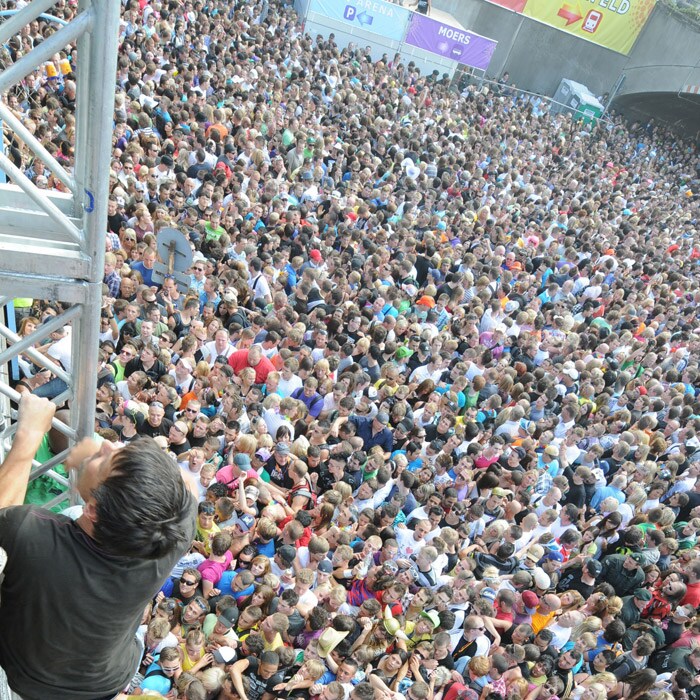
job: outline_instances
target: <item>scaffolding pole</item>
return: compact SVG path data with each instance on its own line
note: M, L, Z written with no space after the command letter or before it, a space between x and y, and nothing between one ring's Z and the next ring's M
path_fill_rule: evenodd
M7 155L0 153L0 169L10 184L0 184L0 310L13 315L13 299L24 297L62 303L68 308L59 318L39 327L29 338L21 338L7 323L0 322L0 406L5 413L0 418L0 457L4 456L16 429L16 411L12 404L19 396L10 384L9 364L21 354L40 367L49 367L68 387L52 400L59 404L67 400L70 411L70 425L54 420L54 427L68 437L70 445L93 433L98 364L97 360L104 263L110 157L118 41L120 3L101 0L79 0L77 13L70 22L47 15L56 4L56 0L35 0L18 11L1 13L0 36L13 36L36 18L61 26L42 43L0 73L0 100L4 101L5 93L67 46L77 45L77 65L73 66L77 81L75 158L73 170L59 164L9 110L4 103L0 109L4 133L24 143L67 189L66 193L39 189ZM71 367L57 368L32 346L66 323L71 323ZM70 482L54 469L65 458L65 451L42 464L34 462L30 481L44 475L64 490ZM64 493L45 504L46 508L57 505L67 497ZM77 494L71 491L71 502L77 502Z

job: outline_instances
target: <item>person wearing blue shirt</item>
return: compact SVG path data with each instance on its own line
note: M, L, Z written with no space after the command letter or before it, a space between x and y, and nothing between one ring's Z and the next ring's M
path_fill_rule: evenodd
M199 296L200 306L200 314L206 304L209 303L213 304L216 312L221 301L221 298L217 288L219 283L217 278L213 276L207 276L204 281L203 289Z
M144 678L140 686L141 690L148 690L155 691L164 696L170 692L176 672L180 670L181 664L178 650L173 647L167 647L156 656L154 661L146 670L144 674Z
M604 500L609 497L615 498L620 503L624 503L626 499L626 496L622 489L626 484L626 477L623 475L615 475L610 485L596 489L590 504L593 509L598 510L600 503Z
M388 458L391 453L393 446L393 435L390 429L387 427L389 423L389 415L384 412L380 412L373 418L358 416L351 416L348 420L356 426L357 430L357 436L363 440L363 449L366 453L373 447L377 445L381 446L385 454L385 458Z
M296 287L298 279L297 272L292 265L290 261L285 265L284 270L287 274L287 278L286 291L292 291Z
M141 261L136 262L131 265L131 270L140 273L144 284L150 287L154 286L159 288L161 285L153 281L153 267L156 260L156 252L151 248L147 248L144 252Z

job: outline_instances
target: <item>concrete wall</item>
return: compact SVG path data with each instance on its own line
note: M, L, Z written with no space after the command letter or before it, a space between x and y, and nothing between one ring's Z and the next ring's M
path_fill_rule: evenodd
M487 77L498 77L506 70L517 87L553 96L562 78L568 78L584 84L597 96L610 91L621 73L627 75L620 94L656 91L675 92L686 83L700 82L700 71L696 66L700 58L700 33L658 3L629 56L624 56L512 12L482 0L433 0L434 6L451 14L467 29L499 41Z
M626 78L620 95L644 92L676 92L687 84L700 85L700 33L697 29L669 11L665 6L658 4L654 12L635 45L623 70Z

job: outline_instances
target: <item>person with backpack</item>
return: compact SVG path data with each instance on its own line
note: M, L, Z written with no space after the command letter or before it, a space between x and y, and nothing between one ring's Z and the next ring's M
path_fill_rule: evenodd
M308 467L303 461L294 461L290 467L288 472L290 477L294 483L287 495L287 503L294 512L301 510L312 510L316 505L317 501L317 497L308 476Z
M155 691L163 695L167 695L182 672L180 656L177 648L171 647L167 647L155 656L153 663L146 669L139 687L143 691Z
M654 640L650 635L645 634L638 637L634 642L631 650L621 655L611 664L607 670L615 675L618 681L622 680L630 674L647 666L649 656L656 650L656 644Z

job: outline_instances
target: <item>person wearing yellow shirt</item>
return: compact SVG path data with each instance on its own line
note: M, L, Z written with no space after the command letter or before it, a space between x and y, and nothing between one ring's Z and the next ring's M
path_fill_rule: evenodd
M540 603L535 612L532 616L531 623L532 628L535 635L547 626L552 620L557 611L561 608L561 603L558 597L554 594L546 594L540 598Z
M208 557L211 553L211 541L214 536L221 531L214 521L215 507L213 503L205 501L199 504L194 547L201 553Z
M285 644L282 635L286 633L289 627L289 619L281 613L274 613L263 620L260 626L260 630L263 640L265 651L274 651Z
M200 628L190 630L187 634L184 643L179 646L180 658L183 672L188 672L195 673L212 660L209 658L205 658L206 654L204 648L206 640L204 634Z

